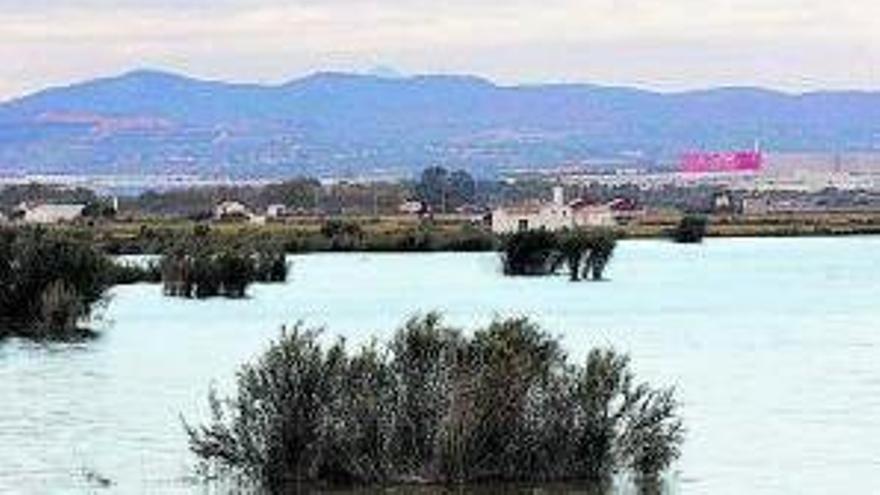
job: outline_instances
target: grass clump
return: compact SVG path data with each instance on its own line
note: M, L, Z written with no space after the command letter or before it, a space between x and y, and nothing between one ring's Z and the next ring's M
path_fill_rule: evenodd
M204 426L186 426L192 448L207 475L235 478L241 485L276 494L305 486L363 486L413 484L514 483L579 482L591 487L608 487L615 474L629 473L644 486L654 486L662 473L678 457L683 433L674 391L636 382L627 357L610 350L592 350L583 364L570 363L557 341L527 319L499 320L467 337L461 330L444 325L437 314L410 319L384 348L374 344L350 353L341 341L326 348L318 344L318 332L298 326L283 334L255 362L243 366L238 375L236 395L221 400L214 391L210 394L211 418Z

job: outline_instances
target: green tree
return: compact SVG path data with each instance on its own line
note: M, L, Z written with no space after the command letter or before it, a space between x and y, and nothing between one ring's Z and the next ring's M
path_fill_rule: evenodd
M445 213L448 209L448 205L450 190L449 173L444 167L431 167L424 170L421 175L420 179L416 186L416 192L420 201L430 206L433 211Z
M456 208L463 205L474 203L476 196L476 182L470 174L463 170L457 170L450 175L449 180L449 208Z

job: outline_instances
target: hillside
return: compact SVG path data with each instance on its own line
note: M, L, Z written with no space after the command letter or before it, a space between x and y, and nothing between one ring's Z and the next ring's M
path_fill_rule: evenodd
M236 84L200 80L158 71L136 71L117 76L54 88L0 104L0 172L136 173L187 173L262 176L309 174L356 174L387 170L404 172L432 164L463 166L484 174L511 167L532 167L582 162L590 159L640 155L650 162L696 148L748 148L758 139L765 148L780 151L870 150L880 147L880 93L856 92L784 93L752 88L726 88L677 93L660 93L633 89L584 85L502 86L471 76L419 76L403 78L333 73L319 73L281 85Z

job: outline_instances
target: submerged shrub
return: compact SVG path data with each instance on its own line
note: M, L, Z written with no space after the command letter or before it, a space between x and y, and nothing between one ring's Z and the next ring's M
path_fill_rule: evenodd
M499 320L467 337L459 330L445 326L437 314L410 319L385 348L372 345L350 354L341 342L324 349L317 341L317 332L298 326L282 335L255 363L244 366L238 374L238 393L226 400L210 393L211 421L201 426L186 426L192 448L207 474L228 476L271 493L282 493L296 486L319 484L368 485L402 483L539 482L583 482L594 487L607 486L615 473L628 473L648 487L678 456L683 434L673 391L636 383L626 357L609 350L592 350L584 365L570 364L557 341L527 319Z
M179 245L163 256L160 266L161 277L166 295L189 298L205 298L219 296L233 298L245 297L249 284L256 282L282 282L286 280L289 269L282 246L265 243L251 243L243 245L231 245L221 240L212 240L205 238L193 238Z
M702 241L706 234L708 229L708 221L707 217L700 215L687 215L682 218L677 226L673 230L671 234L673 241L680 243L698 243Z
M519 232L511 235L505 241L502 256L504 274L510 275L545 275L554 272L558 266L560 258L559 243L558 236L553 232L541 229Z
M0 337L15 336L38 339L65 339L88 334L79 325L89 317L95 304L103 299L106 291L115 281L115 266L111 260L97 250L86 240L64 237L43 229L8 229L0 231Z
M577 281L583 279L599 280L603 278L605 269L610 261L617 243L617 235L613 231L606 229L589 229L578 228L559 232L540 230L519 232L508 237L505 242L502 257L504 273L510 275L545 275L555 273L564 263L569 268L570 280Z

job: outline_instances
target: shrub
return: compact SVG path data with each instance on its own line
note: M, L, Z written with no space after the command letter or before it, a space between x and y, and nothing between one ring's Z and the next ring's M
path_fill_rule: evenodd
M246 296L247 288L251 283L258 282L268 283L285 281L289 270L284 251L280 245L257 241L236 245L221 239L194 237L182 242L163 257L160 266L161 277L166 295L189 298L204 298L220 296L231 298L241 298Z
M363 241L364 233L359 223L337 219L332 219L324 222L321 228L321 234L328 239L330 244L329 249L333 251L348 251L358 249L361 245Z
M12 335L36 339L65 339L88 333L79 328L79 323L90 316L93 306L103 298L107 289L114 281L114 265L108 258L94 249L88 241L57 236L43 229L0 230L0 337Z
M559 239L555 233L544 230L530 230L516 233L508 237L505 242L502 254L503 268L504 273L508 275L544 275L554 272L558 266L560 258Z
M706 234L708 229L708 221L707 217L700 215L686 215L680 221L671 234L673 241L680 243L697 243L702 242L703 238Z
M317 343L317 332L297 326L281 335L255 363L244 366L238 375L238 394L223 400L210 393L211 419L205 426L186 426L192 451L199 457L205 474L227 476L273 494L311 484L372 485L410 483L533 482L576 481L595 487L607 486L615 473L628 472L647 487L678 457L683 435L674 391L636 383L627 357L608 350L592 350L583 366L569 363L558 342L525 318L496 321L467 339L461 331L444 325L437 314L410 319L385 349L372 345L350 354L340 341L326 349Z
M617 242L616 232L605 229L589 229L577 228L558 232L540 230L520 232L507 237L502 255L504 273L510 275L545 275L554 273L565 263L568 267L571 281L577 281L582 279L601 280L605 269L610 261Z

